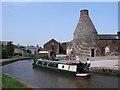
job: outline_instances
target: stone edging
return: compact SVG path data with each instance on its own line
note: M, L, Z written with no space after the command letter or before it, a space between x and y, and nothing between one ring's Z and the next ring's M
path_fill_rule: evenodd
M101 67L91 67L90 70L90 72L103 74L115 76L120 77L120 71L119 70L115 70Z
M8 59L3 60L0 62L0 66L2 66L13 62L23 60L30 59L32 58L27 57L25 58L20 58Z

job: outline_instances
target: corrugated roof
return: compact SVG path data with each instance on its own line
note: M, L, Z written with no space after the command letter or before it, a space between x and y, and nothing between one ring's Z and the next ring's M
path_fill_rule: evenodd
M100 41L100 39L111 39L113 40L114 38L115 40L118 39L118 35L116 34L99 34L98 36Z

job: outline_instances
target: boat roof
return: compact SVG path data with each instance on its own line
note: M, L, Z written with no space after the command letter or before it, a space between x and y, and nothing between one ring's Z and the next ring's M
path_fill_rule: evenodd
M65 61L56 61L43 59L36 59L39 61L51 63L62 64L67 64L72 65L70 64L75 65L79 63L77 62L73 61L75 62L72 61L68 62L64 60Z
M40 59L36 59L39 61L52 63L61 64L66 64L66 62L57 61L49 60L44 59L46 60Z

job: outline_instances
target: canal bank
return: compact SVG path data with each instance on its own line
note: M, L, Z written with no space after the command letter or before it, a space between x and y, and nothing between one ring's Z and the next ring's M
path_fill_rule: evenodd
M20 88L22 90L22 88L28 88L26 89L28 90L34 90L31 88L35 88L33 87L32 87L26 83L20 80L15 78L15 77L12 76L12 77L6 73L2 72L1 74L0 72L1 77L2 81L1 79L2 83L2 88L6 90L7 87L7 89L10 88ZM19 57L15 58L5 59L0 59L0 66L2 66L18 61L31 59L33 58L27 57ZM23 90L24 90L25 89L23 89Z
M2 66L13 62L22 60L33 59L30 57L18 57L16 58L4 59L0 59L0 66Z
M89 58L89 59L91 63L90 68L90 72L93 73L103 74L104 76L104 74L114 76L120 77L120 65L119 56L100 56L98 57L82 57L80 58L80 62L86 63L87 59L88 58ZM75 60L70 60L70 62L75 62ZM66 60L62 60L60 61L66 62Z
M101 67L95 67L91 68L91 71L89 72L94 73L96 73L105 75L109 75L113 76L120 77L120 71L119 70L115 70Z
M12 88L10 89L14 88L15 90L15 88L23 90L21 89L25 88L24 89L26 88L28 90L33 90L31 86L27 84L22 81L10 76L11 75L5 74L7 73L0 72L0 75L2 78L1 77L2 81L2 88L7 89Z
M120 68L119 64L120 66L119 57L117 56L108 56L106 57L107 56L103 57L89 58L91 59L91 63L90 70L91 72L96 73L110 75L116 76L120 77Z

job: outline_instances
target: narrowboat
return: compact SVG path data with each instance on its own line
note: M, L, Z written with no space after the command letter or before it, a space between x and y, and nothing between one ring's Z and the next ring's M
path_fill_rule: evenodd
M90 75L89 71L89 67L86 67L85 63L78 62L77 60L77 62L73 61L75 62L68 61L70 62L66 61L62 62L64 61L57 61L49 60L37 59L35 60L34 60L33 64L33 68L38 67L44 69L48 69L52 71L62 73L68 75L74 76L77 77L89 77Z

